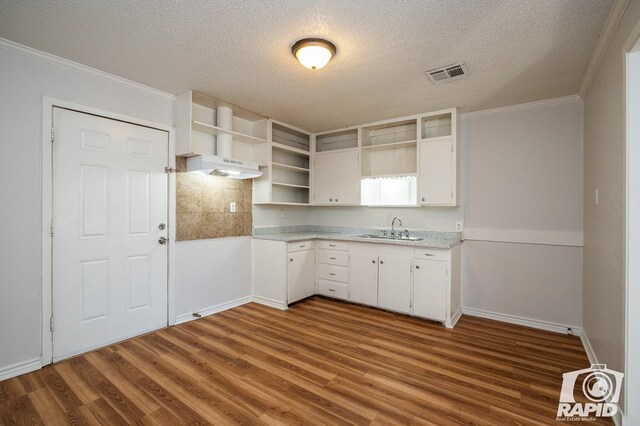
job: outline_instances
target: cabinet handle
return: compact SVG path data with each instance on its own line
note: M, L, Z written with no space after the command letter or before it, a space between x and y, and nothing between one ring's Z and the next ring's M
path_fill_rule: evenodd
M329 244L330 247L336 247L336 245L334 244Z
M432 257L436 256L434 254L426 253L425 252L425 256Z
M336 258L334 257L329 257L330 260L336 260Z
M329 289L330 292L334 292L337 290L330 288Z
M329 273L330 276L334 276L337 274L333 273Z
M384 263L381 259L380 262L380 264L383 264Z
M374 260L372 260L372 263L374 264L377 262Z
M290 258L290 262L293 262L294 259L292 258Z
M416 269L420 269L420 266L419 265L415 265L415 266Z
M333 202L333 199L331 197L329 201L332 202Z
M426 201L425 197L422 197L421 199L424 203Z
M307 246L303 244L298 247L303 248Z
M335 202L338 202L338 199L336 197Z

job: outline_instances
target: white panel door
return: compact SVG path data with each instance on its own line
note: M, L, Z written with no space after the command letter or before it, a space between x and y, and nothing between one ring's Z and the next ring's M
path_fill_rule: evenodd
M54 361L167 325L167 246L158 241L169 234L165 225L161 230L159 224L167 224L168 179L164 169L168 160L168 136L166 132L63 109L54 108L55 141L53 145L53 215L54 219L52 297L54 322L53 345Z
M447 266L447 262L420 260L416 260L414 269L413 296L413 315L440 321L444 321L446 317L446 295L448 275Z
M427 142L420 142L419 147L419 203L422 205L453 205L453 165L452 138L445 138Z
M385 256L380 256L379 262L378 307L404 313L410 313L411 293L411 277L412 259L408 258Z
M305 250L288 254L288 303L292 303L313 295L315 292L315 250Z
M377 307L378 301L378 257L374 255L359 253L351 253L349 264L349 300L355 302Z

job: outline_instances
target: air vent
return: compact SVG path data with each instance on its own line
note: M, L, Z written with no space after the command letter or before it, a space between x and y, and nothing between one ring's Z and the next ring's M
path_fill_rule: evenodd
M442 84L440 83L455 81L466 77L468 73L466 66L462 61L461 63L453 64L443 67L427 71L425 73L431 81L432 83L437 84Z

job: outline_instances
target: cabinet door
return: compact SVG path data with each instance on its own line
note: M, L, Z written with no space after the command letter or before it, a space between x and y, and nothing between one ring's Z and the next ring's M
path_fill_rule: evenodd
M447 263L439 261L415 260L413 291L413 315L440 321L444 321L446 317L446 293L448 282L448 278Z
M342 152L333 152L317 154L314 160L314 174L313 191L314 195L313 202L317 204L359 204L360 184L359 163L357 150Z
M453 205L453 165L452 138L444 138L432 141L420 142L419 147L419 203L422 205Z
M386 256L381 256L379 260L379 277L378 300L378 306L382 308L404 313L410 313L411 307L411 277L412 259Z
M315 250L307 250L305 251L294 252L288 254L288 302L289 304L315 294Z
M378 259L375 255L356 253L350 254L349 273L349 300L354 302L361 303L372 306L377 306L378 298Z
M360 173L359 154L357 150L352 151L336 153L333 164L334 172L337 176L338 183L334 189L335 201L339 205L349 205L360 204Z

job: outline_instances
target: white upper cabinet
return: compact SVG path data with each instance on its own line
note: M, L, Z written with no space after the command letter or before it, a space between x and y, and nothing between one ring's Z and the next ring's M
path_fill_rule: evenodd
M267 118L252 112L193 91L189 91L178 96L175 105L176 128L177 132L176 143L176 156L192 156L200 154L219 155L225 158L239 160L263 165L267 164L266 148L267 138Z
M313 170L314 175L313 196L313 205L360 205L360 184L359 161L359 152L357 148L337 151L328 151L314 155Z
M459 167L458 152L459 148L458 129L458 118L456 109L451 109L421 116L419 120L420 126L420 139L418 145L418 199L420 205L429 206L459 206Z

